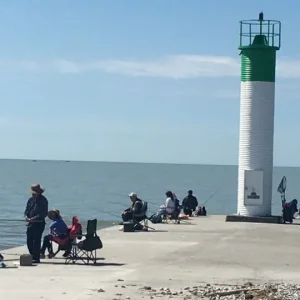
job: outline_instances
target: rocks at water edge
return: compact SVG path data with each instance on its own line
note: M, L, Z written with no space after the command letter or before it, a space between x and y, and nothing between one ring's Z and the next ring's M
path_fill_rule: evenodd
M275 283L255 284L249 282L242 285L211 284L208 284L196 286L187 286L179 290L163 287L156 289L150 286L145 286L139 289L141 292L149 295L152 299L166 297L166 296L170 299L176 299L192 300L196 299L225 300L300 300L300 284Z

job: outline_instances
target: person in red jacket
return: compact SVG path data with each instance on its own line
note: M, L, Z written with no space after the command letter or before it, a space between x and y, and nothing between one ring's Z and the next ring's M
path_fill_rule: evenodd
M67 257L70 255L72 246L72 241L73 241L77 238L80 240L82 237L82 226L79 221L79 218L76 216L75 215L72 219L72 225L68 226L69 234L69 248L65 252L63 255L63 257Z

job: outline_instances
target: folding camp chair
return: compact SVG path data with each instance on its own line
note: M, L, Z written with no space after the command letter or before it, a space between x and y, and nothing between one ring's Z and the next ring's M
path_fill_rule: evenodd
M172 222L176 224L180 224L180 218L179 220L180 211L176 210L171 214L167 214L163 215L162 221L165 223L167 223Z
M96 264L97 260L97 255L96 251L103 248L102 242L100 238L97 234L97 219L89 220L87 224L87 233L81 236L85 239L79 242L73 242L70 255L66 259L65 263L67 264L71 262L74 263L80 261L86 264L92 263Z
M68 241L65 243L61 245L58 244L58 246L57 251L52 254L50 258L54 257L61 251L65 251L64 257L67 257L72 250L72 245L76 240L81 240L82 236L82 226L79 222L79 218L77 216L73 216L72 219L72 225L68 226Z
M134 228L135 227L137 227L141 226L142 228L142 230L147 231L150 229L152 230L156 230L153 228L148 226L148 221L149 219L147 215L148 209L148 202L144 201L143 204L141 211L137 214L134 214L133 216L133 220L135 224Z
M177 224L180 224L180 220L179 217L182 207L180 204L178 199L175 199L175 210L170 214L167 213L163 215L162 221L166 223L169 223L171 221Z

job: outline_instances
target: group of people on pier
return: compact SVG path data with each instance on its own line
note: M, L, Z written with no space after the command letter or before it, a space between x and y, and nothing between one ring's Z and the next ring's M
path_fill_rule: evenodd
M53 255L52 242L62 245L69 240L70 235L75 235L82 232L82 227L77 216L73 218L71 226L67 226L60 214L59 210L52 210L48 211L48 200L43 194L45 189L38 184L34 184L30 188L31 197L28 199L25 210L25 220L27 224L27 247L29 252L32 256L34 263L39 263L41 258L45 258L45 252L47 249L49 258ZM205 206L200 206L197 199L194 195L192 190L189 190L186 197L182 200L181 204L175 193L171 191L166 192L166 199L164 204L160 206L159 210L154 214L148 218L153 223L161 223L163 218L167 215L179 221L179 216L182 210L184 216L206 216L207 212ZM136 193L130 193L129 197L131 201L131 206L122 212L121 216L123 221L122 223L135 219L139 223L145 216L140 214L143 208L143 202ZM295 198L292 202L283 201L282 205L283 221L285 224L286 222L293 223L294 215L298 210L297 206L298 202ZM46 216L52 221L49 234L45 236L42 244L42 236L45 229L45 222ZM69 250L66 250L63 256L67 257L69 254ZM0 253L0 266L3 262L3 257Z
M52 241L60 245L67 245L70 241L70 237L74 236L82 232L82 227L77 217L73 217L71 226L67 226L62 217L59 210L48 210L48 200L43 194L45 189L38 184L35 184L30 187L31 196L27 202L24 215L27 223L27 248L32 257L34 263L40 263L40 259L45 257L46 250L48 250L48 257L50 258L54 256L52 245ZM45 235L42 244L42 236L45 229L45 220L47 216L52 222L49 227L49 234ZM66 252L62 256L66 257L70 254L71 246L66 248Z
M160 206L159 210L156 213L149 217L149 220L153 223L161 223L163 218L167 215L176 220L180 223L179 216L182 210L185 216L193 216L191 215L199 216L201 215L206 216L207 212L205 206L199 206L197 198L193 194L193 190L189 190L187 196L183 199L181 204L175 193L171 191L166 191L166 199L164 204ZM125 222L129 221L134 219L135 221L140 222L141 219L145 217L141 212L143 208L143 201L138 197L136 193L132 192L129 195L131 202L131 206L122 212L121 216L123 221L121 225Z

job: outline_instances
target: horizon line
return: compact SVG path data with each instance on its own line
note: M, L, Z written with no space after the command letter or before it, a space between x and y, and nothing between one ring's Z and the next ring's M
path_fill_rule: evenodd
M125 164L154 164L175 165L186 165L205 166L219 166L238 167L238 164L227 164L205 163L198 163L176 162L153 162L131 161L113 161L91 160L81 160L59 159L48 159L28 158L0 158L0 161L7 160L19 160L26 161L39 162L37 161L44 162L74 162L95 163L104 163ZM300 166L277 165L273 165L273 167L280 168L299 168Z

